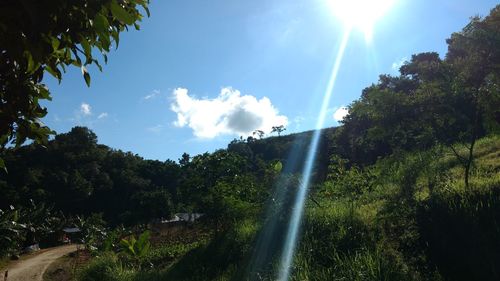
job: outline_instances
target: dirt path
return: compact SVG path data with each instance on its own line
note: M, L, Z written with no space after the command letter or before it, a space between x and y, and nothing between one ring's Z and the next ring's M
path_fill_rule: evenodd
M42 281L43 274L49 265L58 258L63 256L71 252L76 251L76 245L68 245L64 246L56 247L43 250L25 259L20 260L11 264L7 267L8 273L8 277L7 281ZM5 269L1 271L0 279L3 280Z

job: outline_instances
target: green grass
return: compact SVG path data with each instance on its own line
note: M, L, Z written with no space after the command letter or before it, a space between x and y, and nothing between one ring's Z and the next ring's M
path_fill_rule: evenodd
M143 258L141 262L144 267L152 266L158 268L164 268L169 266L176 260L180 257L184 255L188 252L206 243L206 241L203 240L189 243L173 243L165 244L155 247Z
M374 176L371 186L355 197L337 193L333 196L320 190L314 195L319 204L308 201L303 220L301 237L294 260L291 280L297 281L330 280L379 281L408 280L422 281L463 280L500 280L496 265L500 264L500 180L500 136L491 136L477 141L475 152L475 159L470 181L471 189L465 190L463 184L463 169L457 159L447 148L439 147L426 151L409 153L384 159L368 169ZM243 276L257 236L262 225L252 216L237 223L225 233L193 242L166 243L158 246L144 259L142 270L124 267L116 256L104 256L92 262L80 275L80 280L146 280L225 281L246 280ZM274 280L279 267L276 263L267 271L261 272L258 280ZM462 148L458 151L465 154L466 150ZM148 262L154 268L147 268Z
M90 261L88 265L78 272L78 280L83 281L132 281L135 275L135 270L131 268L127 268L123 265L115 254L111 253L107 253L99 257L94 259Z
M348 254L343 254L337 253L332 255L332 260L330 264L317 266L314 260L310 260L299 254L296 258L295 262L294 271L291 280L302 281L306 280L309 281L323 280L338 281L348 280L353 281L381 281L412 280L412 278L400 267L378 251L361 250Z
M492 186L497 186L500 182L500 136L488 136L477 141L474 150L474 160L471 172L470 185L472 189L477 190L488 189ZM456 156L448 149L444 152L442 156L437 162L439 166L450 167L446 172L446 188L461 191L465 190L463 181L464 169L460 164ZM466 148L462 145L456 145L459 154L465 156L468 152Z

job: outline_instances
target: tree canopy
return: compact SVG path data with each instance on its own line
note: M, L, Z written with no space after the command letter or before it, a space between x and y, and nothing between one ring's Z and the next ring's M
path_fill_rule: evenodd
M113 44L118 47L120 33L130 27L139 28L138 22L142 20L141 6L149 16L148 0L86 0L68 1L62 0L48 1L26 0L8 0L0 2L0 148L10 144L19 146L28 138L40 143L46 143L49 134L54 133L40 121L47 114L47 110L40 105L40 100L51 100L50 91L43 82L44 74L48 73L60 81L67 67L79 67L86 84L90 85L91 78L87 69L91 64L102 70L100 61L107 62L107 56ZM102 55L102 60L96 58L96 54Z
M374 163L377 159L401 150L412 150L428 148L438 143L450 146L457 142L468 143L472 152L474 140L490 132L498 131L500 124L500 93L499 89L500 69L499 41L500 35L500 6L496 6L486 18L475 17L461 32L453 33L448 41L448 52L443 60L434 52L416 54L400 68L400 76L381 75L378 83L364 89L361 98L350 105L349 112L336 136L335 146L343 156L361 164Z

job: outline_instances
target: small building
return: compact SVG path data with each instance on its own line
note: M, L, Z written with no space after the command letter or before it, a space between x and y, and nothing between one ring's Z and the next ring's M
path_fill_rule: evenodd
M171 218L167 220L161 219L151 223L151 230L161 235L169 235L175 233L181 232L189 229L191 224L199 220L199 219L205 215L202 213L176 213Z
M203 213L176 213L171 219L167 220L163 220L161 221L162 223L181 222L194 222L196 221L204 215Z
M75 241L80 238L81 233L81 229L77 227L69 227L61 229L63 233L61 241L66 244L73 242L71 241Z

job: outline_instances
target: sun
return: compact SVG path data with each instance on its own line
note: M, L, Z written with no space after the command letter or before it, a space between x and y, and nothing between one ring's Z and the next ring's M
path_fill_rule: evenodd
M394 4L395 0L327 0L330 7L337 18L342 21L346 28L353 28L361 30L364 34L367 41L371 41L373 34L373 27L377 20L379 20Z

